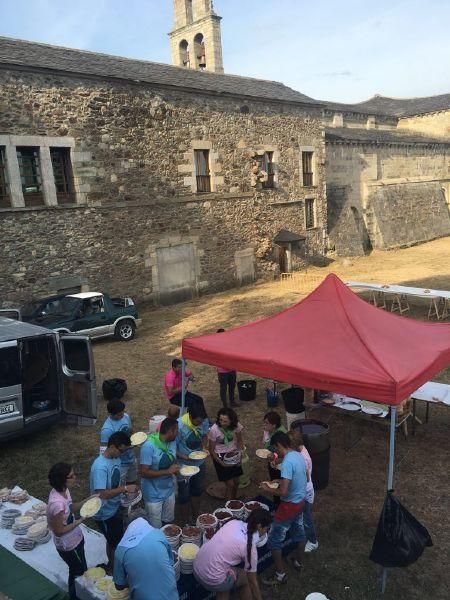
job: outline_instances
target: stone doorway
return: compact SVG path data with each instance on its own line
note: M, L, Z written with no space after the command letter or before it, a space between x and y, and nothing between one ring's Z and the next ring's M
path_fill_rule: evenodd
M193 243L184 243L156 249L156 253L159 288L159 301L164 304L168 304L185 300L191 299L197 295L197 281L195 247Z

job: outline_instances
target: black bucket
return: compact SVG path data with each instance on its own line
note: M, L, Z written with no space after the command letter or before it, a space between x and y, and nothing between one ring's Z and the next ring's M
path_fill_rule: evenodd
M242 380L237 383L239 398L240 401L250 401L256 399L256 380Z
M121 399L127 390L127 385L125 379L116 378L105 380L102 385L102 389L103 395L105 400Z
M304 392L303 388L293 386L282 391L281 394L284 404L286 412L294 414L300 413L304 411Z
M329 481L330 455L329 426L323 422L311 419L296 420L291 426L291 429L297 430L302 433L304 444L311 457L312 463L312 480L316 491L324 489L327 487Z

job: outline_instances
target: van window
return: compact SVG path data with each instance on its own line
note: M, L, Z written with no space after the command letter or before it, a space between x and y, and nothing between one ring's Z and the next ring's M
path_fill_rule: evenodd
M20 384L20 366L19 355L17 346L9 346L11 347L0 348L0 388L12 386Z
M65 363L68 369L72 371L83 372L90 372L90 367L89 354L86 342L84 340L80 340L65 338L64 341L64 349Z

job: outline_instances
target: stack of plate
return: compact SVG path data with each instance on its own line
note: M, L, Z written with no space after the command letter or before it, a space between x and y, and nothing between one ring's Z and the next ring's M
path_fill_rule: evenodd
M229 500L231 501L227 501L225 507L229 510L230 510L234 518L238 519L242 519L245 518L245 506L243 502L238 500Z
M14 544L14 548L17 550L22 551L29 551L33 549L35 545L35 541L30 539L26 537L19 537L15 540Z
M27 534L29 528L33 525L34 521L32 517L24 515L25 516L17 516L12 527L12 533L19 536Z
M229 509L225 508L218 508L213 512L214 516L218 519L218 527L222 527L230 518L233 518L233 514Z
M182 531L180 527L174 524L169 524L162 527L161 530L165 536L168 542L172 549L172 550L177 551L179 547L180 543L180 539Z
M130 596L129 595L129 588L126 588L120 591L116 589L115 584L111 581L107 591L106 598L108 600L128 600Z
M141 490L137 490L136 492L126 494L122 494L121 505L126 508L130 508L134 506L139 503L142 499L142 494Z
M44 502L39 502L32 505L32 508L26 511L25 514L31 516L35 520L46 515L47 506Z
M50 540L51 535L47 527L46 523L41 522L37 523L31 525L28 530L27 535L28 538L33 540L37 543L41 544L46 543Z
M0 523L3 528L11 529L14 523L15 519L21 515L21 511L17 509L5 509L2 513L1 517L1 521Z
M179 559L177 551L173 551L173 557L174 569L176 577L176 581L179 581L181 574L180 560Z
M95 592L96 592L104 596L109 588L111 584L112 580L112 576L106 576L97 580L96 581L94 586Z
M247 519L250 514L253 510L262 509L269 511L269 507L266 505L258 501L250 501L245 503L245 513L244 518Z
M206 513L200 515L197 519L196 526L200 528L204 533L206 529L211 529L216 530L218 526L218 519L214 514Z
M203 532L201 528L197 527L190 526L186 526L182 529L181 540L182 545L186 544L190 544L190 545L194 544L200 547L202 542L202 538Z
M3 488L1 489L0 490L0 502L7 501L11 492L11 489L7 488Z
M8 498L8 501L17 504L22 504L28 500L29 498L28 492L25 490L19 490L21 491L11 492Z
M199 549L199 546L193 543L185 543L180 546L178 553L179 558L180 562L180 570L181 574L193 574L193 563Z

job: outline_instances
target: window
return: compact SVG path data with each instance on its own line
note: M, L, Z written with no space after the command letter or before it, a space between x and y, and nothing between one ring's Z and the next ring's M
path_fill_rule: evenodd
M75 199L73 179L73 175L70 158L70 148L51 148L50 151L51 160L52 164L58 204L65 203L74 203Z
M9 196L7 180L6 175L6 156L4 147L0 147L0 208L10 207L10 200Z
M315 221L315 199L311 198L307 198L305 201L305 228L308 229L314 228L316 226Z
M203 35L200 33L195 36L194 41L194 49L196 61L196 64L200 70L206 70L205 44Z
M88 347L86 341L82 340L69 339L65 338L64 341L64 350L65 364L69 370L77 372L90 372L90 363Z
M262 183L262 187L265 189L269 189L274 188L274 171L273 152L265 152L260 161L261 169L267 173L267 180Z
M40 165L39 148L31 147L17 147L16 151L18 160L23 194L26 206L40 205L44 204L44 199L42 191L42 182Z
M20 363L17 345L8 347L0 348L0 388L13 386L21 384L20 369Z
M211 192L211 180L209 164L209 150L194 150L195 165L197 192L204 193Z
M302 152L302 164L303 182L303 186L313 186L313 152L308 151L306 152Z

